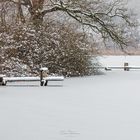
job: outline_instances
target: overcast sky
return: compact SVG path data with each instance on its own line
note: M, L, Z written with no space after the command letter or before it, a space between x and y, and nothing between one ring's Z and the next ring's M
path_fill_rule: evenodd
M134 9L139 16L140 18L140 0L128 0L129 4L130 5L132 9Z

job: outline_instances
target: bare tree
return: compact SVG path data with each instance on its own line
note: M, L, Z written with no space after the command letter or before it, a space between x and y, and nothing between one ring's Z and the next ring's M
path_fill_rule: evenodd
M59 12L63 13L68 16L75 20L84 26L90 27L94 33L100 34L103 39L110 38L115 42L120 45L120 46L123 50L123 45L127 45L127 42L124 35L123 34L123 29L121 28L121 24L124 24L131 27L137 26L136 19L134 22L133 16L126 7L126 4L124 0L115 0L111 1L101 0L86 0L88 1L82 0L1 0L0 2L7 2L12 3L17 5L18 10L18 18L19 16L21 22L25 23L26 21L26 15L30 15L29 20L30 18L30 21L37 25L41 24L43 22L43 18L50 13L54 13Z

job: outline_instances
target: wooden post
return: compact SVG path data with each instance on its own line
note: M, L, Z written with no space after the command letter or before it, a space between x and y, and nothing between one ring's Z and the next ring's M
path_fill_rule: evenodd
M43 86L44 82L43 81L43 70L40 70L40 86Z
M4 84L3 83L3 77L0 77L0 85Z
M6 82L7 83L4 79L5 75L0 75L0 85L2 86L6 86Z
M124 64L124 71L129 71L128 65L129 67L129 65L126 61Z
M47 73L48 69L47 67L43 67L41 68L40 69L40 86L47 86L48 81L43 81L43 72L46 71Z

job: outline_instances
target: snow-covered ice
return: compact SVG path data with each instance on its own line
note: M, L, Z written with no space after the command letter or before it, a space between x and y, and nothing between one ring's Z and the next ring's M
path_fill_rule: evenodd
M130 66L140 66L140 56L130 56L132 55L128 56L127 55L125 56L105 56L99 57L99 60L103 66L124 66L125 61L127 64L128 62Z
M40 87L38 82L26 83L27 84L10 83L5 87L0 87L0 140L133 140L140 140L140 134L139 132L140 128L140 87L139 89L140 81L140 71L125 71L127 72L122 71L109 71L102 75L93 76L78 78L69 78L64 80L66 81L56 83L52 82L46 87ZM112 61L112 57L110 60Z

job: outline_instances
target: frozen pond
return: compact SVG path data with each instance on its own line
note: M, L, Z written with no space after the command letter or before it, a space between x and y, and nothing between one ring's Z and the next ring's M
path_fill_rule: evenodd
M72 78L66 79L62 84L61 82L55 83L50 83L48 87L40 87L38 83L34 83L30 84L29 83L21 84L14 83L9 85L5 87L0 87L0 140L133 140L140 140L140 134L139 132L140 128L140 87L139 89L140 81L140 71L133 71L135 70L126 72L122 71L108 71L105 75L85 77L83 78ZM105 62L112 63L113 59L105 58L109 61L101 60L106 66ZM137 60L137 65L139 65L137 59L133 61L136 62ZM117 59L115 57L114 61ZM122 58L117 58L118 60Z
M125 61L126 62L129 63L130 66L140 66L140 56L102 56L104 57L99 57L99 61L105 66L124 66Z

